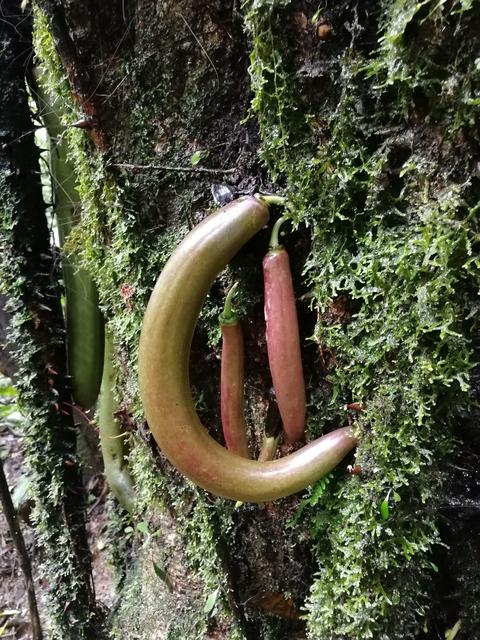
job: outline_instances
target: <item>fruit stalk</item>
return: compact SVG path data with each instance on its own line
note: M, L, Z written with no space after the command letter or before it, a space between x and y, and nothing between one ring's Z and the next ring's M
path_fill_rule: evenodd
M274 459L276 455L279 440L279 436L271 436L265 435L263 439L262 445L259 453L258 460L260 462L268 461Z

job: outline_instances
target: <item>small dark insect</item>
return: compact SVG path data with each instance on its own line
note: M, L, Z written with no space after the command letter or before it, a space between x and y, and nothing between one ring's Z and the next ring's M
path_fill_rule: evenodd
M346 406L347 409L358 412L362 412L365 410L365 406L363 404L359 403L348 403Z
M216 183L211 184L211 190L214 201L218 206L223 206L231 202L235 197L235 192L228 186L224 184Z
M350 474L353 475L360 476L363 474L363 470L362 466L357 464L358 465L348 465L347 469Z

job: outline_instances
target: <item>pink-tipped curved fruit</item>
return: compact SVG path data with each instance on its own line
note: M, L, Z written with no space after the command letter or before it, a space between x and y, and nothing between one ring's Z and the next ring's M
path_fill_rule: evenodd
M266 335L269 365L278 406L287 442L295 442L304 439L306 400L296 305L288 254L284 248L278 244L278 231L285 218L281 218L274 226L269 251L263 259L264 289L264 310L266 325Z
M244 413L244 343L242 329L237 315L231 310L231 302L237 286L236 282L227 294L223 312L219 317L222 337L221 374L220 387L222 428L227 449L240 456L248 458L249 454L246 433L246 429Z

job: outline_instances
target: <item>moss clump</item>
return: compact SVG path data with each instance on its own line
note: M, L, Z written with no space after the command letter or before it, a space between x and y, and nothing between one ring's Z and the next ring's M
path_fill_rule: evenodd
M432 553L439 540L436 518L444 476L439 463L454 446L455 425L474 402L470 394L470 374L476 360L471 341L478 326L474 313L479 282L478 260L477 190L468 173L474 156L475 101L478 89L477 65L460 42L478 20L472 3L456 3L451 11L434 2L383 2L379 49L371 52L353 40L328 65L331 86L317 112L310 112L302 101L309 84L295 67L287 32L292 20L288 8L263 3L257 12L252 5L247 20L253 37L252 72L255 95L252 106L257 114L263 142L261 157L273 176L286 185L294 218L311 230L312 248L304 274L312 290L319 317L314 337L334 365L324 369L331 399L319 401L318 410L327 411L325 421L335 423L343 412L337 405L354 401L367 406L356 424L361 440L356 457L364 472L359 478L339 479L300 515L312 531L312 546L319 568L306 605L309 637L325 640L355 637L401 639L413 637L428 615L428 595L433 571ZM459 610L466 629L476 630L480 621L470 619L474 611ZM325 16L334 15L336 8L327 4ZM357 36L369 25L358 24ZM341 300L345 313L337 313ZM462 148L457 144L461 129Z
M396 112L404 118L410 118L413 110L423 115L430 124L449 123L448 136L454 136L463 131L478 142L478 90L480 78L480 59L471 55L476 45L468 38L461 35L470 32L476 37L478 15L475 1L453 1L450 7L427 1L417 2L401 2L389 0L382 10L380 44L378 52L368 64L367 74L374 80L373 91L385 109L394 101Z

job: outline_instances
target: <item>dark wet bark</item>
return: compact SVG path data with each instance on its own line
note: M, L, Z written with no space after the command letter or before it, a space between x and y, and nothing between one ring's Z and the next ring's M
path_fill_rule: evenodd
M33 475L41 522L47 528L40 537L49 562L70 553L70 565L51 575L53 592L66 594L66 600L58 605L64 609L67 630L69 613L78 626L76 630L66 631L63 637L92 637L81 633L91 625L94 598L91 583L90 554L86 537L84 513L84 494L76 454L77 431L72 414L70 383L66 371L65 325L60 300L61 288L59 284L59 256L53 248L40 182L39 153L34 140L35 127L30 111L26 81L31 81L32 49L32 25L30 13L22 11L19 1L2 2L0 9L0 40L2 44L2 72L0 78L0 200L2 211L2 239L4 286L9 298L9 308L12 317L13 351L18 367L19 404L28 418L26 425L25 454Z
M11 320L10 315L5 308L8 299L3 295L0 295L0 373L10 378L14 377L15 369L15 364L10 350L7 345L8 340L10 320Z

